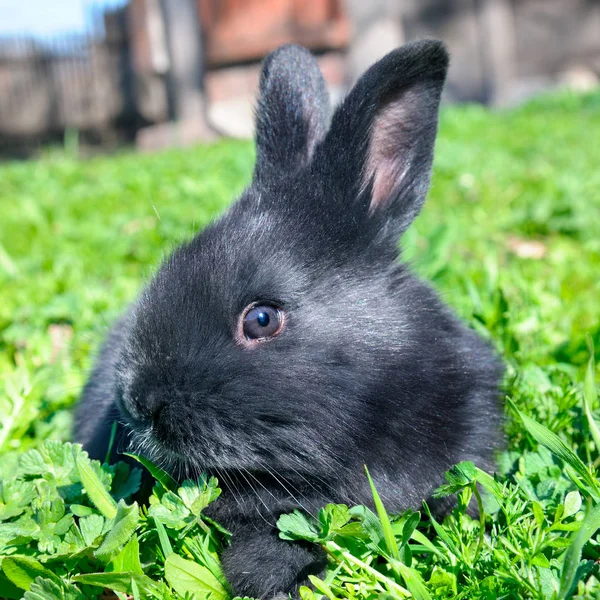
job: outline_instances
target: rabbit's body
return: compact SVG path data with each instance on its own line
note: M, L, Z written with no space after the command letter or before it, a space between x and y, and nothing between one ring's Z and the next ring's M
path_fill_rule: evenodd
M499 431L498 384L501 368L490 347L452 315L430 288L397 262L397 239L418 213L428 187L439 100L447 63L446 53L437 42L420 42L395 51L367 72L335 114L328 130L328 110L323 81L310 55L297 47L283 47L267 59L263 73L257 128L257 162L253 184L221 219L172 254L129 313L113 328L83 395L76 421L76 436L95 457L103 458L112 422L118 414L121 435L175 472L215 473L225 491L210 513L234 532L222 561L235 593L263 597L294 590L311 573L321 571L324 558L314 549L280 540L273 525L280 514L300 507L313 512L327 502L370 503L371 493L362 468L367 464L387 507L392 511L419 505L442 480L444 471L463 459L489 467Z

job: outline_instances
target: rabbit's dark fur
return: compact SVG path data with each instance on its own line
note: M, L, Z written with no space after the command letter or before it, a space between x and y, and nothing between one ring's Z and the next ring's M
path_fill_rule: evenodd
M75 437L98 459L104 456L112 420L121 421L120 434L176 473L205 470L218 476L224 492L210 513L233 532L232 543L223 556L224 570L236 594L268 598L279 592L294 592L307 575L323 570L323 556L313 548L280 540L273 525L279 514L300 507L312 512L327 502L371 503L371 494L362 466L366 464L389 511L420 505L442 481L445 470L464 459L489 468L498 437L500 364L490 347L453 315L433 290L398 262L398 239L419 212L428 190L440 99L448 63L447 53L439 41L422 41L398 48L368 70L331 117L325 85L314 59L302 48L286 45L265 59L257 115L257 161L252 184L224 216L170 256L135 304L110 333L78 408ZM256 301L280 306L286 315L283 332L268 342L248 346L239 340L239 320L244 308Z

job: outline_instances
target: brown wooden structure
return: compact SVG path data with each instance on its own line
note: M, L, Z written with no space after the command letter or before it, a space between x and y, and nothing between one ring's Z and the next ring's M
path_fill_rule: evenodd
M345 48L350 40L350 23L342 0L198 0L199 15L205 36L205 48L207 65L214 66L261 59L273 48L286 43L298 43L314 50L327 50Z

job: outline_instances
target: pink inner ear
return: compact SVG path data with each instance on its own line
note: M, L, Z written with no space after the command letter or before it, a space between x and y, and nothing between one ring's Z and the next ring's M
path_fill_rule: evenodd
M419 135L415 122L410 116L418 109L417 102L417 94L411 90L407 90L384 105L373 120L365 169L364 180L365 187L372 179L373 183L370 207L372 211L383 205L392 197L393 193L401 184L408 170L410 162L414 138Z

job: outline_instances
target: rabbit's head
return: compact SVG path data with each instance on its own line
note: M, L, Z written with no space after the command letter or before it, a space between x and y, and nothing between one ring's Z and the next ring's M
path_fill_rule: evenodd
M491 390L496 385L497 369L471 338L438 301L434 293L398 263L398 239L420 211L428 191L440 98L449 59L442 44L424 40L393 51L365 73L331 117L325 83L314 59L302 47L284 46L266 58L262 74L256 121L256 164L252 183L228 212L166 260L133 309L118 366L119 407L142 449L171 466L272 473L329 480L378 461L385 465L433 444L452 463L452 449L465 446L457 422L474 418L464 406L481 381L479 371L494 371L484 383ZM469 360L485 366L468 368Z

